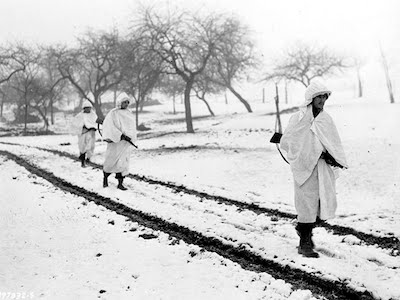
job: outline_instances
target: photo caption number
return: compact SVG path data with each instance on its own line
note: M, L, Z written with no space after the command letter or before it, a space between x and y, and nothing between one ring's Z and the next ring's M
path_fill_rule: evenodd
M29 293L25 292L0 292L0 299L11 299L15 300L22 299L33 299L34 297L34 293L32 292Z

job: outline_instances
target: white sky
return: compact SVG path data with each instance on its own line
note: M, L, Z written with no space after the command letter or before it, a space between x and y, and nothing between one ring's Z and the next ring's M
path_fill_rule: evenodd
M90 27L94 29L106 29L115 26L124 30L140 4L152 5L162 10L167 8L171 10L175 8L234 13L242 19L252 30L260 51L266 56L266 60L278 56L280 52L298 40L322 46L327 46L343 54L360 56L373 66L370 72L372 79L375 74L382 81L384 77L379 62L378 44L381 43L394 73L395 88L400 78L400 17L400 1L394 0L236 0L144 0L140 1L132 0L0 0L0 44L10 41L24 41L46 43L73 43L76 37Z
M322 45L328 45L347 52L354 52L368 56L377 48L378 40L381 40L385 50L391 52L400 51L400 1L390 0L283 0L167 0L160 1L152 0L143 0L143 4L154 4L160 7L166 7L195 8L232 12L240 16L254 31L262 49L275 51L297 40L316 42ZM129 17L137 8L139 2L134 0L0 0L1 5L0 16L0 42L15 40L25 40L50 43L57 42L70 42L88 27L97 28L109 28L114 25L123 26L127 24Z

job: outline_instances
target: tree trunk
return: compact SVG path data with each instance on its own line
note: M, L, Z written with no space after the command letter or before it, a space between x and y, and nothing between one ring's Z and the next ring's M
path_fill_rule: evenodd
M139 104L140 112L143 112L144 104L145 100L146 99L142 98Z
M51 124L54 125L54 116L53 103L53 99L51 99L50 102L50 106L51 120Z
M135 109L136 125L136 129L138 129L139 123L139 100L137 101L135 101Z
M236 91L235 90L232 86L228 86L228 88L239 100L242 104L246 107L247 111L251 113L252 111L251 107L247 101Z
M226 90L225 93L225 104L228 104L228 100Z
M2 98L1 102L0 111L0 120L3 116L3 108L4 102Z
M386 58L381 47L380 48L382 59L382 64L384 69L386 81L386 83L388 90L390 101L390 103L395 103L393 93L392 86L389 73L389 69L387 63Z
M185 115L187 130L188 133L194 133L192 118L191 110L190 95L191 90L194 82L194 76L191 76L187 82L186 83L184 94L185 114Z
M210 115L214 117L215 115L211 108L209 104L205 99L204 97L202 98L198 98L203 101L207 107L208 111L209 111Z
M27 125L28 109L28 105L26 97L25 98L25 106L24 113L25 111L24 118L24 133L28 132L27 131Z
M93 104L93 105L96 112L98 118L103 119L104 119L104 114L103 114L100 106L96 103Z
M362 97L363 96L363 92L361 79L359 69L357 69L358 86L358 97Z
M48 131L49 123L47 117L47 111L43 112L37 107L35 107L36 111L38 112L42 119L44 123L44 127L46 132Z
M176 100L176 96L174 92L173 97L173 113L175 116L176 112L176 102L175 104Z

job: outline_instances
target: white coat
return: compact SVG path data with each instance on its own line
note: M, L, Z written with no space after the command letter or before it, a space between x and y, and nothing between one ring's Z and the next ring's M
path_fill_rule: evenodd
M135 142L137 138L135 115L128 109L115 108L107 114L103 123L103 139L108 142L103 169L104 172L109 173L122 173L122 176L126 176L129 172L130 155L132 145L126 141L121 139L121 135L123 134L131 138L132 142Z
M90 158L93 154L95 146L95 130L87 130L90 129L96 129L97 125L96 120L97 120L97 116L95 112L91 111L90 113L81 112L74 117L71 128L72 133L78 136L78 146L80 154L86 153L86 158Z
M337 205L334 168L327 164L321 157L322 152L327 151L333 156L338 163L347 168L347 164L341 141L335 125L332 119L326 111L321 111L315 119L312 112L312 105L310 104L315 96L324 93L331 94L323 85L315 84L309 87L306 92L306 101L299 111L290 118L289 123L281 139L281 148L287 153L287 157L293 174L294 181L295 205L298 215L298 221L302 223L311 223L315 222L317 216L324 220L329 219L334 217Z

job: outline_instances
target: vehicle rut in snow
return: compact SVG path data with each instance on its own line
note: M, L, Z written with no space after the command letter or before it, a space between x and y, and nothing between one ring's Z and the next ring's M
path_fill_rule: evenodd
M186 186L147 177L142 175L133 174L129 174L126 176L135 180L157 185L169 188L176 193L183 193L196 196L200 198L214 201L228 205L232 205L242 210L248 210L257 214L265 214L269 216L274 216L278 218L291 220L296 219L296 215L291 213L285 212L279 210L262 207L252 203L247 203L217 195L213 195L186 187ZM377 236L356 230L354 228L326 223L322 223L317 226L325 228L334 234L343 236L352 235L356 237L366 244L369 245L374 245L381 248L389 250L392 256L400 256L400 241L395 237L389 237ZM78 161L78 157L67 152L35 146L16 144L17 143L0 142L1 143L16 146L25 146L52 153ZM88 163L95 168L102 169L101 165L91 162Z
M237 263L244 269L256 272L265 272L277 279L281 279L291 284L296 289L307 289L313 292L314 295L319 295L331 299L374 299L370 292L366 291L362 292L356 290L350 287L343 282L330 280L319 276L320 272L309 273L305 271L291 267L287 265L282 265L274 261L266 259L245 249L245 248L226 244L215 238L206 236L199 232L193 231L188 228L172 222L168 222L160 218L131 208L123 204L80 187L72 184L56 176L52 173L33 165L22 158L7 151L0 150L0 154L15 162L26 169L31 173L48 181L55 186L64 191L84 198L128 218L132 221L156 231L161 231L187 243L196 245L208 251L216 253L225 258Z

